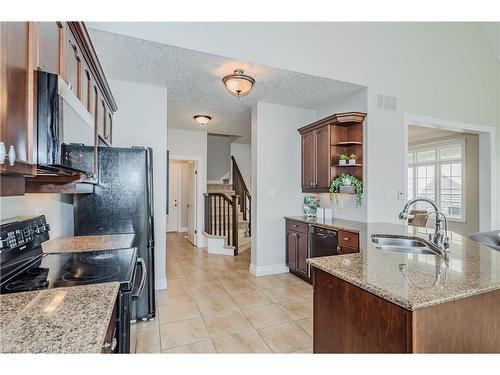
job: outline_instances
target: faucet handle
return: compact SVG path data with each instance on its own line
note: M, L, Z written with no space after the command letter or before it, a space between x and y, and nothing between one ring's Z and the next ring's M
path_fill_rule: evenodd
M400 212L399 215L399 219L404 220L408 219L408 212L404 210Z
M443 245L444 249L448 249L450 244L450 240L449 237L446 236L443 241Z

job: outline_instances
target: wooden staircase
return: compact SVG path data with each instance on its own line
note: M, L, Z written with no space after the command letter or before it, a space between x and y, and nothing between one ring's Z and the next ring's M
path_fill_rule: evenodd
M225 180L220 184L208 184L205 196L205 235L210 239L218 238L224 240L224 248L228 250L232 249L235 256L251 248L251 197L234 158L232 156L233 167L232 169L233 183L229 184L229 180Z

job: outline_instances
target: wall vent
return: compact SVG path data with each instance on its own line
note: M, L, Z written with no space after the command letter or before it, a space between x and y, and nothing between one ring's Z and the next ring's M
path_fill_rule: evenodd
M378 109L392 112L396 112L397 110L397 98L380 94L378 94L377 97L377 107Z

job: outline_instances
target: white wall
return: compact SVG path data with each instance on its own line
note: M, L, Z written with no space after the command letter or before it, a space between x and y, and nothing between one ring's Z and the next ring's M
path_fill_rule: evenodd
M133 23L117 23L93 24L101 29L178 46L313 75L356 83L368 87L368 146L367 197L368 201L367 216L370 221L384 220L395 221L403 202L392 198L391 192L402 191L404 187L403 134L404 112L456 121L497 127L497 186L500 186L500 152L499 71L498 62L478 23L337 23ZM378 93L394 96L399 100L397 113L384 112L376 109L376 97ZM500 199L496 200L496 212L500 212ZM496 227L500 227L500 215L497 215Z
M249 190L251 186L251 167L252 163L251 152L251 144L234 143L234 142L230 144L230 152L231 156L234 156L243 178Z
M32 216L45 215L47 220L51 227L50 238L54 238L62 236L72 236L74 232L74 224L73 199L72 195L54 194L26 194L25 196L7 197L0 198L0 216L2 221L14 218L20 216Z
M113 128L113 146L120 147L141 146L153 148L153 162L155 237L155 281L156 289L166 289L166 217L165 213L166 201L166 162L167 140L167 89L163 88L115 80L111 80L110 85L118 106L118 110L114 116ZM143 127L147 124L147 128Z
M207 181L219 181L230 172L230 137L209 134L207 137Z
M198 160L197 190L198 199L197 200L197 247L205 247L205 239L203 235L204 227L204 202L203 195L207 190L207 178L206 174L207 164L207 133L198 131L189 131L178 129L168 129L168 149L170 153L170 159Z
M329 207L333 208L333 217L358 221L367 221L367 192L369 184L366 178L369 160L364 157L363 164L363 186L364 192L361 207L356 207L356 196L351 194L338 194L338 199L331 201L328 193L317 194L320 198L320 203L322 207ZM367 113L367 89L361 89L352 94L335 100L328 104L321 107L317 110L317 118L321 119L336 113L357 111ZM368 142L367 133L367 129L369 125L369 115L364 122L364 137L363 154L366 155Z
M304 109L258 102L252 113L252 172L258 171L257 175L253 172L252 187L252 237L251 272L258 275L288 272L285 263L285 244L284 215L295 215L301 211L302 203L301 180L301 157L300 136L297 129L315 120L317 112Z

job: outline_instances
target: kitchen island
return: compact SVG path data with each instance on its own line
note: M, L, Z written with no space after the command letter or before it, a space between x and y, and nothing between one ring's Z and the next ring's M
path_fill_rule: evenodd
M500 257L500 253L450 231L450 250L447 259L436 255L399 252L378 249L371 240L372 234L385 234L425 238L435 230L428 228L419 228L402 225L381 223L365 224L355 223L353 228L344 228L359 231L360 253L308 259L308 263L314 268L314 353L447 353L473 352L482 353L500 352Z
M111 351L115 323L116 302L119 286L118 282L88 285L0 295L0 353L99 353Z

